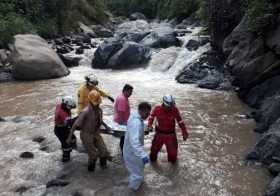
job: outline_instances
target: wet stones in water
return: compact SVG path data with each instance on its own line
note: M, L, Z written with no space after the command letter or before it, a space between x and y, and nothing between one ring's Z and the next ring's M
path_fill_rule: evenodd
M270 173L271 173L272 176L277 176L280 172L280 163L274 163L270 164L269 168L268 168Z
M4 118L0 117L0 122L5 122L6 120Z
M21 159L22 158L29 159L33 159L34 158L34 154L30 152L24 152L20 154Z
M39 150L47 152L49 152L49 146L41 146L39 149Z
M83 196L83 194L78 191L77 191L73 193L72 196Z
M48 188L52 187L57 186L63 187L68 185L69 183L70 185L70 182L65 180L59 179L55 179L50 181L46 184L47 189Z
M22 194L22 193L26 192L29 188L24 186L19 186L21 187L16 188L15 192L18 193Z
M33 142L42 143L44 141L45 141L46 138L42 136L37 136L32 139Z

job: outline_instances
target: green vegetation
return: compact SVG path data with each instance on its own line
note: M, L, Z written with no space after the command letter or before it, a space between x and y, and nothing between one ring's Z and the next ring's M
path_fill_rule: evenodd
M268 4L267 0L247 0L247 11L250 21L250 26L251 30L258 32L259 31L264 27L265 23L265 21L262 21L263 16L267 13L268 13Z
M105 13L105 5L103 0L32 0L1 0L0 5L0 45L5 45L12 41L13 35L20 33L37 33L44 37L49 37L75 30L79 21L80 21L86 24L93 23L99 24L107 21L108 17Z
M140 0L107 0L107 4L113 13L120 15L128 16L130 14L136 12L140 12L144 14L149 18L153 18L157 17L161 19L166 19L177 18L179 21L195 13L200 9L200 5L203 5L204 0L144 0L146 1ZM200 10L201 14L204 11Z

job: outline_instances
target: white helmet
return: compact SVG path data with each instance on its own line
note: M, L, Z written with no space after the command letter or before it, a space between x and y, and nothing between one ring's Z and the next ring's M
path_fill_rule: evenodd
M98 80L96 76L92 74L88 74L90 75L85 76L85 78L87 85L92 86L97 86L98 84Z
M175 101L173 97L171 96L173 95L166 95L164 96L163 97L163 104L168 107L170 107L174 105L175 105Z
M63 97L62 98L62 103L65 104L66 108L70 110L74 108L76 108L76 104L74 98L71 96L65 96Z

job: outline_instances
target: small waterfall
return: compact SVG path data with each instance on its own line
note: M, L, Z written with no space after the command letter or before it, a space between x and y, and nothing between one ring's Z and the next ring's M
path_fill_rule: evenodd
M207 44L198 48L198 49L194 51L190 51L185 47L189 40L190 41L192 39L197 40L197 39L200 35L197 34L203 29L201 27L197 27L193 29L191 34L187 34L183 37L181 39L183 42L183 44L178 55L177 56L176 60L173 65L168 71L169 74L175 76L179 74L182 69L192 62L199 58L203 53L209 50L210 50L210 44Z

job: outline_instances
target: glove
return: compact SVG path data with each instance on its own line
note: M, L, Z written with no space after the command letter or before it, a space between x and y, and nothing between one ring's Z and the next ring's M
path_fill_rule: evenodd
M150 161L148 157L147 156L143 158L142 159L142 160L144 164L144 165L149 163Z
M189 136L188 132L187 131L184 135L183 133L183 140L186 141Z
M113 103L114 103L114 98L113 98L110 96L106 97Z

